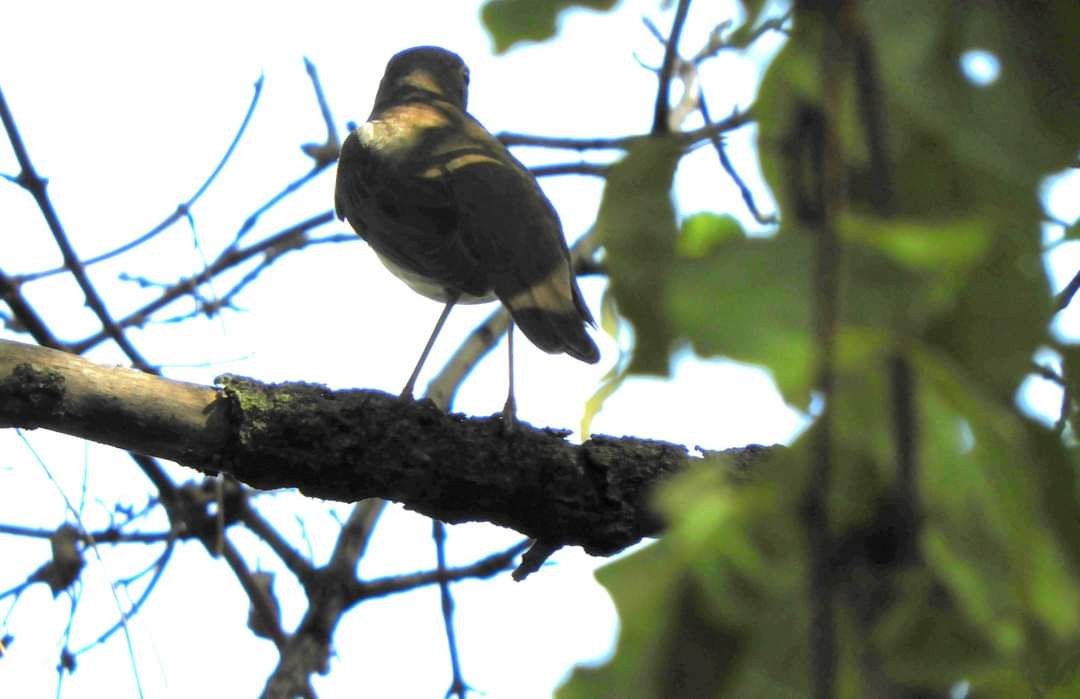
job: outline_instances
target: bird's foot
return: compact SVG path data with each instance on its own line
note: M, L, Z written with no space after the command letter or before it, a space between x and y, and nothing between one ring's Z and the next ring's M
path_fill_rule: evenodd
M399 395L400 400L411 403L415 401L414 392L416 376L416 372L412 375Z
M511 434L515 431L517 426L516 413L516 403L513 397L509 395L502 411L502 418L503 430L505 434Z

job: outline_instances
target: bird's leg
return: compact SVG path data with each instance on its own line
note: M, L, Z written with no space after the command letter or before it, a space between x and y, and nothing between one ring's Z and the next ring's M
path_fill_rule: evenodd
M514 371L513 348L513 335L514 323L512 319L508 326L507 334L509 378L507 399L502 412L503 425L506 432L512 432L516 426L516 404L514 394Z
M449 298L427 342L417 363L401 393L401 399L413 399L414 386L422 367L432 348L436 338L445 322L451 310L456 302L457 296Z

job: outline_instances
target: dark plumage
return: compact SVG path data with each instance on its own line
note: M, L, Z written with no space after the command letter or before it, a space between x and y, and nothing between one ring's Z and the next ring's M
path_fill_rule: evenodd
M564 352L589 364L599 360L599 351L584 326L594 323L577 286L558 215L530 172L466 110L469 71L458 55L438 47L415 47L396 54L387 65L369 120L349 135L342 146L335 193L335 210L369 243L389 269L424 296L447 303L478 303L498 299L509 309L514 322L535 345L549 353ZM415 373L406 389L410 394Z

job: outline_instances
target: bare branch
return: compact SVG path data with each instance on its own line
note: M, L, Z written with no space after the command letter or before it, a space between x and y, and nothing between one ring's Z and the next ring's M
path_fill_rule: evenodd
M510 568L515 560L528 546L528 541L522 541L502 551L475 562L470 565L456 568L452 567L441 572L437 570L366 581L357 581L350 591L350 597L352 602L393 594L444 581L448 582L489 577Z
M757 206L752 193L735 169L727 155L724 141L721 135L715 134L710 137L712 144L718 155L722 167L739 189L742 198L751 214L760 225L771 225L779 222L775 214L763 215ZM698 101L698 107L706 124L712 123L703 92L699 92Z
M56 337L48 326L22 294L17 282L0 270L0 300L4 301L12 311L13 317L8 323L13 330L29 333L40 345L56 349L67 349L67 345Z
M85 296L88 305L99 319L106 335L114 341L137 367L152 372L153 368L138 352L111 317L102 299L93 286L83 266L73 248L46 191L46 181L38 175L33 166L2 91L0 89L0 116L21 169L17 180L34 198L61 252L67 269L72 273Z
M95 640L72 653L75 657L105 643L116 632L124 629L127 619L134 617L139 611L156 587L164 572L175 547L175 540L170 539L161 555L155 561L151 567L154 575L140 595L126 612L122 611L119 620L99 635Z
M454 603L450 588L451 581L447 575L448 571L445 554L446 530L445 523L433 518L432 523L433 537L436 549L438 581L443 622L451 668L451 682L446 694L447 699L452 696L465 699L468 689L462 673L455 629L453 623Z
M668 133L673 130L669 122L670 100L670 84L675 71L677 61L679 61L678 52L679 39L687 18L690 0L679 0L670 35L666 42L665 56L658 78L659 82L651 132L654 136Z
M284 648L287 639L285 633L281 628L278 609L275 601L271 598L269 590L259 584L253 574L248 568L239 552L231 542L226 541L222 551L223 557L238 580L249 599L252 608L258 616L260 624L260 629L264 632L266 637L273 641L279 650Z
M334 220L333 213L328 211L300 222L276 234L242 249L232 248L226 250L206 269L171 286L158 298L119 321L121 327L139 326L149 320L151 315L176 300L189 294L201 284L224 271L260 254L277 254L301 248L313 242L306 237L309 231ZM71 345L70 350L81 354L105 340L107 336L103 331ZM359 239L348 235L349 240Z
M320 173L321 169L316 167L290 183L257 208L244 222L235 237L230 250L235 248L248 232L252 230L259 219L264 213L282 201L285 197L301 188L305 184L310 181Z
M508 146L523 146L562 149L579 151L592 150L627 150L639 142L654 137L650 134L641 134L621 137L585 139L540 136L505 132L497 134L501 142ZM737 112L722 121L712 124L708 124L698 129L671 134L667 137L675 139L688 148L708 139L713 135L733 130L754 120L752 109L742 112Z
M1080 290L1080 269L1077 272L1064 289L1055 296L1053 309L1055 313L1062 311L1070 304L1077 291Z
M580 545L595 555L612 553L660 531L662 523L647 505L649 492L658 481L680 470L688 459L685 447L658 441L595 436L580 446L567 443L564 431L523 426L511 436L504 435L498 416L474 418L444 413L428 402L412 403L372 390L331 391L315 384L266 385L234 377L222 377L219 389L163 379L128 369L97 366L77 356L0 340L0 424L48 428L127 449L175 460L207 473L228 472L240 481L261 489L295 487L308 495L350 503L374 496L404 503L410 508L448 522L490 521L553 545Z
M535 177L542 177L566 175L586 175L600 177L606 177L611 165L588 163L566 163L564 164L558 164L532 167L530 170Z
M319 171L337 160L340 152L340 144L333 118L331 113L320 82L315 65L305 56L304 64L312 84L320 111L327 128L327 136L324 143L307 143L302 146L302 150L315 160L314 170Z
M152 239L181 219L190 216L191 209L216 179L232 155L240 141L252 117L262 91L264 79L261 75L254 85L254 93L246 113L235 135L218 164L194 194L186 201L178 205L177 209L150 230L133 240L105 253L90 258L82 262L85 268L124 253ZM28 282L68 271L66 266L41 272L18 276L18 282Z
M115 528L111 528L95 532L78 532L78 539L85 544L92 540L99 544L139 543L146 544L161 543L166 541L173 536L170 532L128 532ZM4 534L23 537L48 539L55 533L54 529L39 528L0 523L0 534Z
M240 509L239 518L249 530L265 542L303 585L308 585L312 579L314 572L312 564L302 556L252 507L248 498L244 497L240 501Z

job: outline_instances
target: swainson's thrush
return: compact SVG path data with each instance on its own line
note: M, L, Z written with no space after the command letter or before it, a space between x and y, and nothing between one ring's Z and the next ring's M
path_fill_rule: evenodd
M564 352L589 364L599 360L599 351L584 327L594 323L576 282L558 215L531 173L490 133L466 111L469 71L459 56L443 48L423 46L400 51L388 63L367 122L348 135L342 147L336 180L335 209L371 246L385 265L415 291L446 305L401 395L411 397L417 376L451 308L457 303L480 303L499 299L510 312L511 385L503 417L513 424L512 331L515 323L538 348L550 353Z

